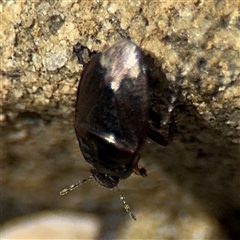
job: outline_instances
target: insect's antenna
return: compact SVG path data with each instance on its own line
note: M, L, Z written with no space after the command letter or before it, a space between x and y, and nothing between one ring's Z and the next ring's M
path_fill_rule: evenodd
M127 203L124 196L121 192L119 188L118 187L117 185L116 187L117 189L119 194L120 200L123 202L124 206L124 207L126 211L132 219L136 221L137 220L134 214L131 212L130 207Z
M90 175L89 178L81 180L74 184L69 186L70 187L66 188L59 192L59 193L61 196L65 195L71 191L77 188L78 186L88 182L88 181L92 180L93 176L94 175Z

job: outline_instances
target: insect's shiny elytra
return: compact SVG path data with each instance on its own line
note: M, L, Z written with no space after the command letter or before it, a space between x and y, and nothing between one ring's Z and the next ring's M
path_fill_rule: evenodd
M80 181L67 189L65 189L60 193L63 195L77 187L79 185L93 178L101 185L108 188L117 188L120 194L120 198L124 204L124 207L131 217L136 220L118 187L119 180L128 178L133 172L146 177L146 170L138 166L141 148L147 136L161 144L163 137L149 127L148 119L149 117L149 96L148 81L142 54L136 44L129 40L122 40L104 51L93 56L91 60L85 67L82 73L80 82L78 87L75 116L75 129L80 148L85 159L92 167L90 171L91 175L88 179Z
M92 59L86 66L82 74L78 89L75 116L75 129L80 148L86 161L90 163L95 170L93 176L100 184L108 188L112 188L116 186L120 179L128 178L138 166L140 156L139 152L147 136L148 126L149 94L147 77L144 66L142 53L138 47L132 42L128 40L124 40L117 43L103 52L95 55Z

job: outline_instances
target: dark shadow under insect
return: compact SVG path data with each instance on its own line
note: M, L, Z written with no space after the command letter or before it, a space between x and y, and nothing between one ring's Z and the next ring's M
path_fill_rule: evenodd
M116 187L126 210L133 219L136 220L118 187L119 180L128 178L133 172L144 177L147 176L146 169L138 166L140 158L140 151L147 137L160 144L166 146L172 137L173 129L173 117L171 117L171 123L169 129L169 138L167 141L159 132L159 116L149 108L150 102L148 80L143 56L140 50L134 43L129 40L122 40L101 53L96 53L84 68L78 88L75 115L75 129L80 148L86 161L92 165L90 178L82 180L66 189L61 191L59 195L64 195L75 188L79 185L85 183L93 178L101 185L108 188L112 188Z

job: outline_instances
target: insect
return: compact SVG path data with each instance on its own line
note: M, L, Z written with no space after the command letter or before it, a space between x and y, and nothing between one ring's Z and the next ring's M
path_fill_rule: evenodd
M92 167L91 171L91 176L61 191L59 195L64 195L78 186L94 178L101 185L107 188L117 188L126 210L132 218L136 220L118 187L119 180L128 178L133 173L143 176L147 176L145 168L139 167L140 151L147 137L162 145L167 145L167 141L163 137L149 122L150 112L149 108L150 100L149 94L148 79L142 53L136 44L129 40L122 40L104 51L93 56L91 60L85 67L82 73L80 82L78 87L75 116L75 130L81 151L85 159Z

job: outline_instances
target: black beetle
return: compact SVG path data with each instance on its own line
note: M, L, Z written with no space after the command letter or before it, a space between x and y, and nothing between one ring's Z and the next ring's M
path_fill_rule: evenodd
M81 181L64 190L59 194L63 195L77 187L79 185L93 178L100 184L108 188L117 187L119 180L128 178L134 172L139 175L146 176L146 170L138 166L140 155L140 150L147 136L158 143L164 145L168 144L159 132L155 131L149 123L149 105L150 103L148 81L147 75L142 53L135 43L129 40L122 40L104 51L93 56L91 60L84 68L78 88L75 115L75 129L80 148L86 161L92 165L91 174L90 178ZM124 199L123 195L119 192L127 212L135 219Z

